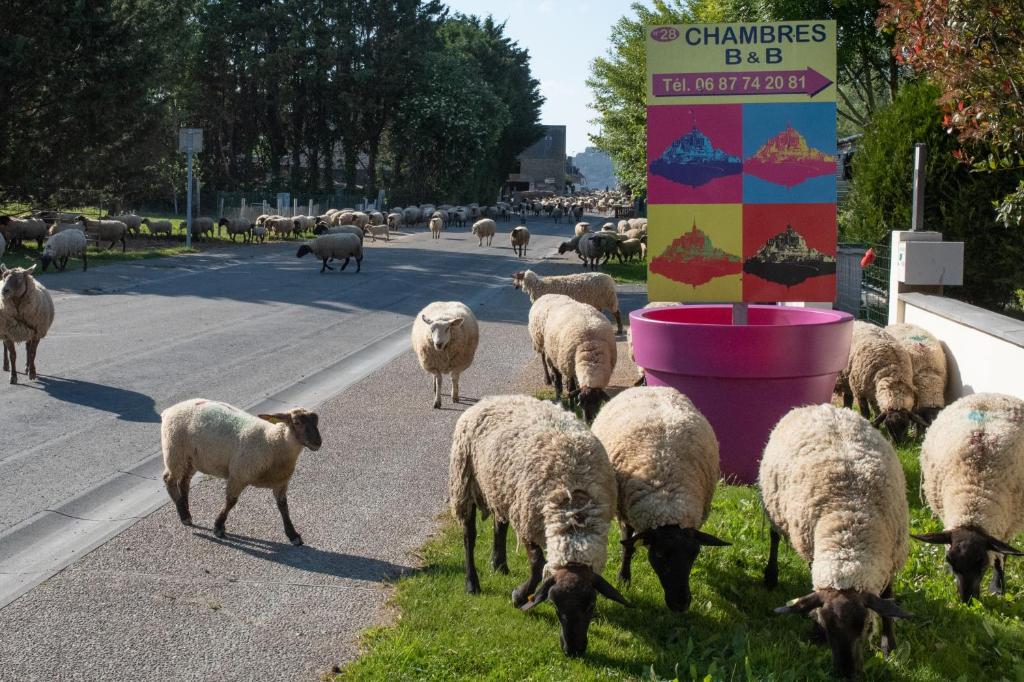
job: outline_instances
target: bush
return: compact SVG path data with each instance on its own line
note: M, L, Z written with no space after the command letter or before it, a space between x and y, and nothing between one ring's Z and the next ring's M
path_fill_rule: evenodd
M965 241L965 263L964 286L947 288L947 294L990 309L1014 313L1019 310L1015 291L1024 287L1024 230L999 223L992 204L1013 191L1024 175L1021 171L989 172L973 171L953 156L960 146L957 139L943 130L942 117L936 101L940 94L938 88L926 82L915 82L904 87L892 104L876 114L859 144L853 160L853 183L850 201L841 218L841 239L875 242L887 240L890 230L910 229L912 203L913 145L919 141L928 145L924 228L944 233L945 241Z

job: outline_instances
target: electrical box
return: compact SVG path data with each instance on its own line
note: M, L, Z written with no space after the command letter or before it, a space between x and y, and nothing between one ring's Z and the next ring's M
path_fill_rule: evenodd
M901 241L898 250L896 268L897 281L909 285L935 285L958 286L963 284L964 242L924 241Z

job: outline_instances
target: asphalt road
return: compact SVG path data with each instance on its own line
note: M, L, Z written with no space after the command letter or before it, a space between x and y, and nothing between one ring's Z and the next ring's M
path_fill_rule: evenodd
M250 488L228 519L228 538L217 541L208 530L221 504L224 484L215 480L196 485L191 506L198 528L185 529L169 503L0 610L0 680L310 679L355 655L357 632L385 616L382 582L414 566L413 552L431 532L444 505L450 432L464 404L433 411L430 381L407 351L329 399L320 409L324 448L301 457L289 494L292 517L307 546L288 545L269 492ZM249 406L350 357L357 363L431 300L470 300L481 324L481 347L461 386L467 399L513 390L532 355L525 327L529 299L509 286L509 274L520 267L501 233L490 248L480 248L464 229L432 242L423 232L368 248L362 273L318 273L318 263L294 259L294 245L251 247L230 252L116 266L46 279L56 294L57 324L39 349L40 381L0 390L0 474L6 492L0 500L0 524L18 527L159 451L159 411L184 397L203 396ZM572 227L533 220L530 259L549 253ZM540 266L547 272L579 271L568 259ZM626 296L626 310L642 304Z

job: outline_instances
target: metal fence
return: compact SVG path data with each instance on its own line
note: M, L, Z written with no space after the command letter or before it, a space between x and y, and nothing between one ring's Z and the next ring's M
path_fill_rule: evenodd
M888 323L889 295L890 297L889 284L891 248L888 244L877 243L869 245L875 253L875 258L873 262L862 270L861 291L861 303L858 318L885 327Z

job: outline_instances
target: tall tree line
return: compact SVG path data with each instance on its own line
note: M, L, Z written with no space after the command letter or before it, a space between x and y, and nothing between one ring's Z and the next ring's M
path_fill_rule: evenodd
M518 153L540 136L539 111L543 102L526 53L492 20L451 14L439 0L88 0L36 3L15 0L11 15L25 18L0 27L0 81L10 96L0 99L0 199L44 199L56 190L77 187L105 190L126 200L168 198L181 186L182 158L175 150L178 126L203 127L205 148L197 162L207 189L330 194L342 186L372 196L383 186L393 197L440 201L493 200Z

